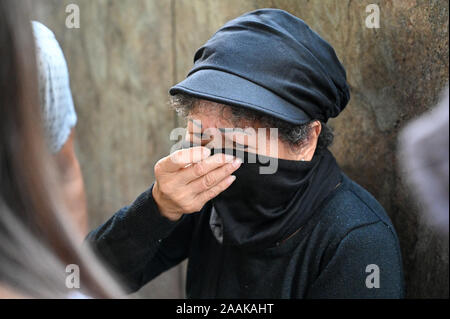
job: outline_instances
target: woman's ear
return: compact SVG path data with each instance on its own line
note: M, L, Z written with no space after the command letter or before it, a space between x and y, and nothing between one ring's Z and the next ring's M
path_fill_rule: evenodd
M310 161L313 157L317 146L318 139L320 135L322 127L320 121L313 121L310 125L310 130L308 139L306 144L303 149L302 154L302 159L306 161Z
M321 125L320 121L315 121L311 123L312 129L311 133L314 132L314 133L312 137L313 138L316 140L316 144L317 144L318 136L319 138L322 129L322 125Z

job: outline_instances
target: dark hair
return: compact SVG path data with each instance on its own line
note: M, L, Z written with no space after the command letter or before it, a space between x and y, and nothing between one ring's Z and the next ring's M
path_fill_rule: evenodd
M252 123L256 122L263 127L270 128L278 128L279 137L290 146L294 151L300 148L309 138L311 130L311 123L314 121L299 125L293 124L266 114L248 109L227 105L220 104L224 107L230 108L232 112L232 118L230 119L233 125L240 126L243 122ZM177 112L181 116L186 117L194 108L198 99L186 94L178 94L171 97L170 104ZM328 147L332 144L334 137L332 129L325 123L320 121L322 128L318 139L317 146L318 150L324 149Z
M0 0L0 189L0 284L28 297L68 297L69 291L65 284L66 274L65 267L70 264L77 264L82 274L81 288L84 293L93 297L115 297L122 291L89 249L79 247L77 235L62 213L66 210L64 202L59 195L58 179L57 172L47 151L42 132L38 94L34 43L30 22L25 10L22 6L24 2L15 0Z

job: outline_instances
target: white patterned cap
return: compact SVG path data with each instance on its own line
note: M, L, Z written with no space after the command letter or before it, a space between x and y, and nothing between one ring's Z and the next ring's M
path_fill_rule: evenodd
M77 119L70 87L68 68L63 52L52 31L42 24L32 20L32 26L36 44L37 65L38 71L39 93L43 124L47 142L52 153L57 153L66 142L70 134L72 128L76 125Z

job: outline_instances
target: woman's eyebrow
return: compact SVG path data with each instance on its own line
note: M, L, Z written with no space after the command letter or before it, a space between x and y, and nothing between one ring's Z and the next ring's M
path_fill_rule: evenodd
M225 135L228 133L232 133L237 132L242 133L246 135L252 135L244 130L245 129L239 128L218 128L218 129L221 133ZM245 144L242 144L238 142L233 140L234 147L235 146L243 149L247 149L249 146Z

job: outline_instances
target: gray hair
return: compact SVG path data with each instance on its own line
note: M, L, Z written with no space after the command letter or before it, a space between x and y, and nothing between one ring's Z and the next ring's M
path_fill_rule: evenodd
M293 124L266 114L248 109L229 105L219 104L224 108L229 108L232 115L230 119L231 123L236 126L242 125L243 122L257 123L267 128L277 128L280 139L289 145L293 151L297 151L308 141L311 130L311 124L313 121L303 124ZM170 97L170 104L180 116L185 117L189 115L197 105L198 99L186 94L178 94ZM327 148L332 144L334 137L332 129L325 123L320 121L322 128L318 139L317 146L318 150Z

